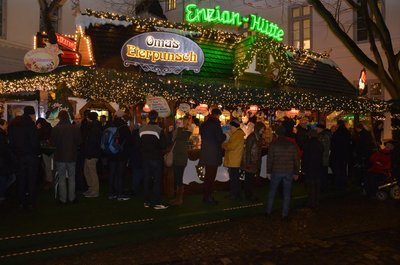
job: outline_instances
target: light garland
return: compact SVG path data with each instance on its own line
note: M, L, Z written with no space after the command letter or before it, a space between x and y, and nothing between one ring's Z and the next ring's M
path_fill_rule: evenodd
M362 114L373 112L386 112L389 105L383 101L358 98L351 99L345 96L339 97L324 95L319 95L314 93L271 88L257 87L243 83L236 83L232 80L204 78L190 76L186 77L173 76L161 77L150 74L143 75L131 72L121 72L111 69L104 69L92 67L64 67L64 69L45 75L29 75L19 79L15 76L0 80L1 93L13 93L23 91L31 91L42 90L51 91L63 84L72 90L76 96L89 99L103 100L109 102L115 102L126 105L139 103L144 101L147 95L154 95L161 96L170 101L186 101L190 98L194 98L199 102L207 103L211 105L234 106L246 106L254 104L258 105L262 108L288 110L292 108L325 112L339 110Z

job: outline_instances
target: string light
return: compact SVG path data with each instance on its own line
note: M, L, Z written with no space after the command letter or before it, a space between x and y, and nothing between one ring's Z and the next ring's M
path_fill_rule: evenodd
M243 49L244 53L244 58L235 62L233 69L235 80L229 79L205 78L198 76L172 76L162 77L149 73L143 74L91 67L64 67L47 74L37 74L25 72L0 76L0 94L42 90L51 91L63 85L71 89L77 97L101 100L123 104L135 104L143 102L147 95L159 95L170 101L185 101L189 98L194 98L199 102L203 102L211 105L234 106L246 106L255 104L262 108L282 110L299 109L326 112L338 110L362 114L373 112L384 112L388 110L389 104L383 101L358 98L351 98L343 96L321 95L315 93L302 91L299 87L294 91L286 88L295 83L293 72L290 67L290 59L297 56L319 60L328 59L328 55L305 50L296 49L279 43L264 35L255 35L248 37L243 34L238 34L185 23L173 23L153 18L146 19L129 17L105 12L97 12L87 9L86 15L108 20L129 21L137 32L154 31L158 27L199 33L195 36L200 40L214 40L232 48L236 45L242 45L244 40L249 41ZM279 70L280 78L276 81L280 84L280 88L260 87L238 80L255 57L261 51L270 54ZM90 59L94 60L91 47L90 39L85 36L84 29L78 26L75 39L82 38L86 42Z
M112 69L103 69L92 67L70 67L56 70L48 74L36 75L25 72L19 76L15 75L4 75L0 81L0 93L14 93L24 91L31 91L42 90L51 91L63 84L72 90L76 96L119 103L127 105L140 103L144 101L147 95L160 95L170 101L185 101L189 98L194 98L199 102L204 102L210 105L235 106L246 106L255 104L262 108L268 108L282 110L288 110L292 108L325 112L339 110L362 114L373 112L386 112L389 105L384 101L359 98L351 98L343 96L321 95L309 92L292 91L283 89L259 87L232 80L226 80L188 76L175 76L161 77L149 73L145 75L132 72L122 72Z

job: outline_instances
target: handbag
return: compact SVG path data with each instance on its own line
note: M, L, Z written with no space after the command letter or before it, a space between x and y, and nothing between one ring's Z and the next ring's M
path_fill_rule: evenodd
M175 141L170 151L167 152L164 156L164 165L167 167L172 167L173 163L173 152L175 145L176 142Z

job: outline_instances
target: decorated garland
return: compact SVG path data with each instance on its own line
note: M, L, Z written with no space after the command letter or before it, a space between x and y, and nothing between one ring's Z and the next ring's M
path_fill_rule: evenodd
M373 112L385 112L389 106L383 101L359 98L337 97L329 95L320 95L312 92L293 91L289 88L274 88L256 87L250 84L234 82L234 80L174 76L162 77L150 74L143 75L131 72L121 72L116 70L91 67L82 67L78 69L72 69L65 68L57 73L20 78L10 79L10 75L6 80L0 80L0 93L14 93L20 91L34 91L39 89L50 91L55 90L63 84L77 96L81 98L103 100L127 105L144 102L146 95L153 95L161 96L171 101L185 101L189 98L194 98L198 102L212 105L233 106L245 106L256 104L263 108L268 108L286 110L293 108L306 110L327 111L342 110L362 114Z

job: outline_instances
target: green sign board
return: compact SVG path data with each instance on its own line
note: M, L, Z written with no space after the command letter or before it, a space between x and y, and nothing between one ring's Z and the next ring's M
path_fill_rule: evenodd
M190 23L203 23L205 22L222 24L236 26L240 26L246 23L249 25L249 30L259 32L268 36L279 42L283 41L284 31L278 25L263 18L253 14L246 16L242 16L237 12L224 10L222 11L218 5L213 8L200 8L195 4L188 4L185 9L185 20Z

